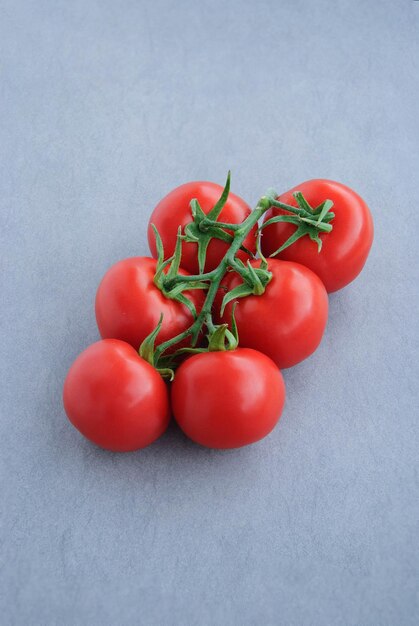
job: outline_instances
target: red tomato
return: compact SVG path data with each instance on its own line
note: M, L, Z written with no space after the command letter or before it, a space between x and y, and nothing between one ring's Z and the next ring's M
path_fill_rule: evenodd
M80 354L69 370L64 385L63 399L65 410L71 423L87 438L99 446L114 451L132 451L149 445L165 431L169 422L170 413L167 387L158 372L148 363L139 357L138 353L127 343L113 339L107 339L93 344Z
M171 398L173 413L181 429L195 442L211 448L235 448L250 444L263 438L274 428L281 414L285 398L285 387L281 373L272 361L265 354L246 348L239 348L233 351L210 352L194 355L181 364L175 375L171 390Z
M268 268L274 276L261 296L253 295L237 300L238 304L235 310L235 317L237 325L240 345L258 350L269 356L279 368L288 368L298 363L313 353L320 343L326 326L328 314L328 297L325 287L316 274L301 264L268 259ZM220 305L224 295L244 281L235 273L229 273L224 279L219 293L218 304ZM231 301L226 307L222 318L218 317L219 322L230 323L233 303ZM260 265L260 261L251 261L255 268Z
M191 182L179 186L162 199L155 208L150 218L148 229L148 241L153 258L157 258L157 254L154 234L151 224L155 225L162 239L166 259L170 257L174 251L178 229L181 225L183 233L184 226L193 221L189 202L196 197L206 215L214 207L222 193L223 189L220 185L210 182ZM252 211L245 201L231 192L217 220L230 223L241 223ZM217 267L228 249L229 244L220 240L212 239L208 245L206 258L205 271L211 271ZM181 265L192 274L198 274L197 245L194 243L184 243L182 249L182 258ZM249 234L244 242L244 246L254 253L256 226ZM240 251L238 257L244 259L248 258L244 252Z
M134 348L138 349L143 340L154 330L158 323L161 314L163 314L163 323L156 340L157 345L171 338L187 329L193 322L193 316L187 307L177 301L166 298L153 282L156 269L156 260L146 257L133 257L118 262L107 271L100 284L96 296L95 310L98 327L102 338L116 338L130 343ZM203 302L203 293L199 290L193 290L185 293L194 303L198 312ZM178 273L187 274L184 270L180 269ZM176 344L177 348L182 344Z
M329 233L320 235L323 245L319 254L316 242L311 241L308 236L303 237L279 254L276 258L300 263L310 268L321 278L328 292L339 290L355 279L364 266L373 241L373 222L369 208L359 195L343 184L327 180L315 179L303 183L278 197L279 201L294 206L298 206L292 194L300 190L310 205L315 208L327 198L335 203L331 210L336 214L332 222L333 230ZM288 223L275 223L263 229L262 250L266 257L276 251L295 231L296 227ZM279 209L271 208L264 217L265 221L276 215L287 213Z

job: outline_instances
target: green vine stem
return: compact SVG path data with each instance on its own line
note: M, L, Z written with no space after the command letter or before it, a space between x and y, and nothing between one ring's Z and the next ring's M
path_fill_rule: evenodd
M157 346L155 353L155 362L158 362L160 356L169 348L190 336L192 337L192 345L196 345L198 337L206 321L210 318L212 322L211 310L221 282L229 267L234 266L236 262L235 256L247 236L253 227L270 207L270 199L264 196L260 200L256 207L235 232L230 247L216 269L206 274L202 274L188 277L194 281L211 281L202 309L192 325L183 332ZM186 277L181 276L180 280Z
M228 329L227 324L215 325L212 316L212 308L222 280L227 271L236 271L244 282L224 296L221 308L222 313L228 302L252 294L261 295L272 278L267 262L260 251L260 239L263 228L278 222L287 222L296 225L296 230L282 246L275 251L274 256L303 236L308 236L317 243L319 253L322 244L319 234L331 232L334 215L330 210L334 204L328 199L313 209L300 192L293 193L298 207L278 202L276 192L271 189L258 202L256 207L241 224L236 224L217 221L228 197L230 186L230 172L220 199L209 213L205 214L196 199L191 200L192 221L185 227L184 235L179 229L176 247L173 256L165 260L161 238L154 226L158 259L155 283L166 297L175 299L188 306L194 317L193 323L186 330L155 347L154 342L161 326L161 319L158 326L144 341L140 349L140 354L155 366L164 375L173 375L172 367L176 365L176 358L182 354L204 352L209 350L234 349L239 344L233 309L232 330ZM248 262L244 263L236 256L239 250L245 250L250 257L257 258L244 247L243 243L253 228L270 207L281 209L287 213L274 216L257 229L256 251L260 259L260 267L256 268ZM196 243L200 273L196 275L180 275L182 241ZM203 272L208 244L213 237L228 242L229 247L217 268L208 272ZM192 289L206 289L206 295L201 311L197 313L191 302L183 292ZM169 356L163 355L167 350L190 336L192 347L179 349ZM208 332L208 344L207 348L195 347L205 326Z

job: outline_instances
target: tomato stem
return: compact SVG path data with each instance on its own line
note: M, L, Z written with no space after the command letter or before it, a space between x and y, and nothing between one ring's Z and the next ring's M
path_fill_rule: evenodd
M237 330L234 319L232 321L233 333L222 325L218 326L213 323L212 308L222 281L227 271L232 270L238 273L244 282L225 295L221 307L222 312L230 300L253 294L262 295L273 274L267 270L267 262L260 250L260 239L263 228L277 222L287 222L296 225L295 232L272 256L277 254L306 234L321 247L320 232L329 233L333 228L330 222L335 216L330 210L334 203L327 199L317 207L313 209L300 192L293 193L298 207L279 202L276 193L272 188L258 202L256 207L241 224L216 221L228 197L230 186L230 171L225 186L219 201L209 213L205 214L195 198L190 202L193 221L186 226L183 235L179 229L175 252L169 260L165 260L160 236L155 228L156 242L159 257L155 283L166 297L174 298L187 305L193 314L195 319L189 328L154 348L154 341L161 325L147 338L140 349L157 368L168 362L170 368L175 367L177 355L188 353L193 353L217 349L234 349L238 343ZM285 214L276 215L260 226L257 231L256 249L260 259L260 267L256 268L248 261L247 265L236 256L239 250L245 250L249 256L256 257L243 246L244 241L261 218L271 207L283 210ZM200 273L195 275L180 275L182 241L197 243ZM208 243L213 238L221 239L230 245L217 268L207 272L203 271ZM182 291L194 288L206 289L206 296L201 311L197 314ZM169 356L163 356L167 350L190 336L192 347L179 349ZM205 326L208 332L208 348L195 348ZM169 271L163 272L169 264Z
M262 201L235 231L230 247L216 269L206 274L193 275L188 277L180 276L178 277L181 282L184 278L188 278L188 282L209 280L210 284L202 309L194 322L188 329L176 336L160 344L155 350L155 362L158 362L159 358L167 349L183 340L189 336L192 336L192 345L195 346L204 325L206 325L210 333L214 327L211 313L213 304L222 280L228 268L236 266L236 255L246 237L264 213L268 210L269 206L263 196ZM210 324L207 323L211 320Z

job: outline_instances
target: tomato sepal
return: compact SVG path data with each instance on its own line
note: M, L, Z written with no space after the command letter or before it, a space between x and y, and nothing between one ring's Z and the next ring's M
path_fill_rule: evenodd
M162 325L163 319L163 314L161 314L159 321L156 327L143 341L138 351L140 357L150 364L163 378L166 378L172 381L174 377L174 370L169 367L162 367L156 363L155 354L155 341Z
M151 224L155 237L158 256L155 276L154 277L154 283L164 296L170 299L176 300L188 308L194 319L196 319L197 315L196 307L190 298L187 297L183 292L187 290L199 289L203 290L208 288L208 285L202 281L198 281L189 282L185 281L175 282L175 279L179 277L179 270L181 262L182 247L182 241L184 238L181 233L181 228L179 226L174 254L166 260L164 258L164 249L161 237L155 225ZM169 267L167 272L164 271Z
M297 203L298 207L293 206L279 201L271 197L271 206L287 211L287 214L277 215L265 221L259 228L259 234L267 226L280 222L293 224L297 227L294 233L276 250L269 257L274 257L293 244L299 239L308 235L310 239L317 244L319 254L322 248L322 241L320 237L321 233L330 233L334 227L330 223L336 215L330 210L333 206L333 202L328 199L322 202L318 207L314 208L310 205L304 196L299 190L292 194ZM273 193L274 189L269 191Z
M238 330L235 318L235 309L237 305L237 302L233 304L231 316L231 330L226 322L225 323L213 326L213 330L207 335L208 341L208 347L206 351L210 352L232 350L238 349L239 341Z
M188 243L194 243L198 245L197 255L199 274L203 274L205 266L208 246L212 238L218 239L226 243L230 244L234 241L234 236L224 230L237 231L241 225L217 221L219 216L227 201L230 189L231 174L229 170L225 185L219 199L211 210L205 214L196 198L191 200L190 205L193 221L187 224L184 229L184 241ZM255 255L242 244L239 248L253 259Z
M262 295L265 291L266 287L272 279L272 273L267 270L267 260L263 257L259 268L254 268L249 260L246 266L241 262L237 263L237 258L233 267L235 272L240 275L244 282L226 293L221 304L220 314L223 315L226 306L231 301L251 295Z

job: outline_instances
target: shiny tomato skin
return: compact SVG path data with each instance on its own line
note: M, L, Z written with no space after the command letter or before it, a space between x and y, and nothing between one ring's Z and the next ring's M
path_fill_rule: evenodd
M186 435L197 443L210 448L224 449L241 447L255 442L263 438L274 428L280 417L285 399L285 386L281 373L273 362L265 355L252 349L240 348L232 351L223 351L198 354L187 359L178 369L171 387L171 400L173 413L177 422Z
M320 277L329 292L337 291L353 281L361 271L367 259L373 240L373 220L368 206L358 194L348 187L340 183L322 179L314 179L302 183L277 198L282 202L295 206L296 202L292 195L296 191L301 191L313 209L326 199L332 200L335 204L331 210L336 214L332 222L333 230L329 233L319 235L323 243L321 252L318 253L317 244L307 236L303 237L279 254L276 258L300 263L308 267ZM277 223L266 227L263 231L262 244L262 252L268 256L281 246L295 230L296 226L286 223ZM264 222L276 215L287 212L272 208L265 215Z
M102 448L119 452L136 450L149 445L166 430L170 417L168 390L162 378L152 366L140 357L133 347L126 343L115 339L106 339L93 344L80 354L71 367L65 380L63 394L64 407L70 422L88 439Z
M118 262L107 271L98 287L95 303L96 318L101 338L115 338L127 342L137 349L145 338L152 332L157 325L161 314L163 314L162 326L156 340L157 345L182 332L193 323L193 316L186 306L174 300L166 298L153 282L156 269L156 261L148 257L133 257ZM203 303L204 295L200 290L193 290L185 293L194 303L198 311ZM180 274L188 274L184 270L180 269Z
M161 236L166 257L171 256L174 250L178 229L181 225L183 233L184 226L192 221L190 201L196 197L204 213L208 213L214 206L220 197L223 189L220 185L210 182L197 181L184 184L174 189L157 204L149 220L148 233L149 246L153 257L157 259L157 254L154 234L151 224L154 224ZM235 194L230 193L218 219L223 222L234 223L241 223L252 211L245 201ZM210 271L216 268L227 251L229 244L213 238L208 245L206 257L205 271ZM192 274L198 274L197 246L195 243L187 243L183 242L181 266ZM255 226L244 241L244 246L254 253L255 250ZM241 250L237 255L243 260L249 257Z
M295 365L312 354L320 343L326 327L328 315L328 295L322 282L314 272L300 264L272 259L268 259L268 268L274 276L262 295L252 295L238 300L235 313L240 345L258 350L271 358L280 369ZM240 277L234 273L229 273L223 281L217 301L220 306L223 295L241 283ZM223 317L218 316L218 322L230 323L231 319L233 301L226 306ZM254 267L260 266L260 261L251 261Z

